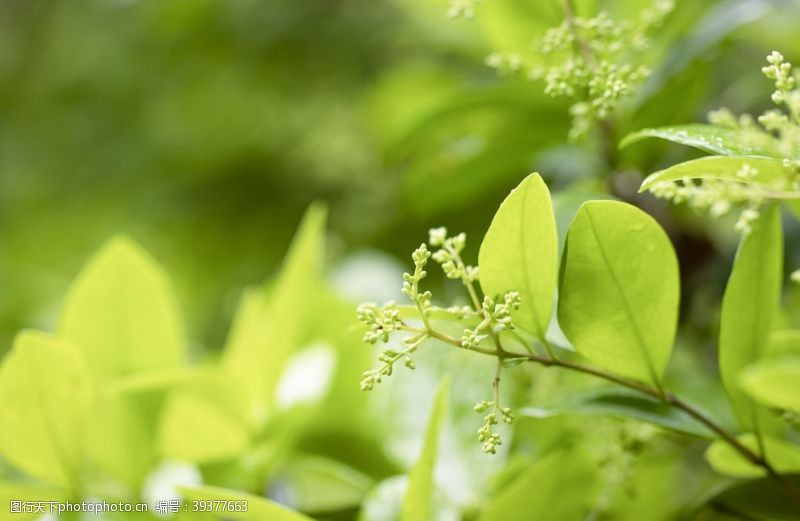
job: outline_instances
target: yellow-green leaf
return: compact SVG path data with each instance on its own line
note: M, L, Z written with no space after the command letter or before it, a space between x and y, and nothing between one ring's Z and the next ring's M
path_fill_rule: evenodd
M241 388L249 413L250 422L255 426L261 426L271 412L274 392L285 364L293 351L302 345L313 325L316 312L315 300L323 285L322 273L324 250L324 235L326 212L323 206L313 205L308 210L293 241L279 274L268 292L262 289L250 291L243 296L225 350L223 364Z
M440 384L437 392L429 419L421 455L409 473L408 486L403 503L401 513L401 521L427 521L431 519L433 495L435 487L434 478L434 472L437 454L437 450L441 429L447 413L449 378L445 378Z
M490 501L479 521L573 520L585 519L591 510L596 493L597 474L590 458L579 447L557 451L549 454L529 467L524 473Z
M677 259L669 239L654 219L631 205L614 201L590 201L580 208L569 230L563 255L559 304L559 321L563 330L577 351L602 367L622 375L659 385L671 353L678 318L679 284Z
M640 191L648 190L656 184L662 182L669 182L681 180L686 178L693 179L726 179L740 182L743 180L736 174L747 165L756 170L755 175L747 182L756 182L762 184L767 184L777 179L783 179L784 172L781 160L763 157L747 156L738 157L724 156L710 156L677 164L666 169L652 174L645 179L640 187Z
M749 140L752 141L752 135L744 137L743 130L703 124L689 124L666 127L644 129L628 135L620 142L620 149L647 138L658 138L693 147L711 153L726 156L763 156L780 157L773 137L765 133L761 137L759 146L742 145Z
M249 428L243 404L234 380L227 372L206 370L179 384L168 396L161 412L157 435L159 451L163 459L185 461L201 464L215 462L236 457L250 445L252 433Z
M764 209L748 235L744 236L740 244L722 302L719 349L719 365L722 379L740 423L745 429L758 430L759 415L751 400L739 387L740 374L743 369L763 357L770 348L770 336L781 296L783 265L783 238L779 207L774 205Z
M760 361L744 370L741 376L741 386L746 393L762 404L772 407L800 412L800 356L796 355L772 358Z
M91 426L86 435L87 456L95 466L106 472L128 487L128 493L137 491L143 480L157 461L153 432L155 428L156 418L147 400L119 393L102 392L97 395L89 416L89 422Z
M558 244L555 221L549 191L538 173L534 173L527 177L504 201L497 212L481 245L479 256L480 282L485 294L492 296L499 296L514 289L520 293L521 303L519 310L512 312L518 325L539 338L544 339L553 309L557 282Z
M744 478L750 478L763 476L767 473L762 467L755 465L747 460L742 455L729 445L721 440L716 440L707 450L705 456L712 468L721 474L733 477ZM800 473L800 446L781 439L767 436L763 438L763 445L768 461L778 473ZM736 437L738 441L751 450L758 453L761 446L754 434L750 433Z
M66 341L38 332L27 331L19 334L10 353L4 361L0 373L0 451L5 459L26 473L46 483L70 488L78 486L84 451L84 426L91 401L91 389L85 365L80 352Z
M184 359L185 333L172 288L166 275L157 263L138 245L126 237L118 237L109 241L88 262L71 286L59 321L58 334L71 341L84 352L92 376L103 381L140 370L180 363Z

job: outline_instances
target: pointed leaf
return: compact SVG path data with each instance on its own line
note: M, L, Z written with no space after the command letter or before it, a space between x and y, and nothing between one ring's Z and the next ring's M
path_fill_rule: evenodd
M770 335L779 304L781 293L783 266L783 238L779 208L774 205L765 209L754 225L751 233L745 236L740 244L722 302L719 349L719 365L722 379L740 423L745 429L752 430L757 428L756 410L751 400L739 387L740 372L747 366L757 361L767 353L770 347Z
M699 512L691 519L717 519L721 510L737 513L740 519L751 519L756 520L767 519L771 521L797 521L798 506L795 498L787 494L785 489L772 478L761 478L744 482L736 481L730 486L721 491L715 490L714 495L705 502L707 511ZM800 490L800 475L783 475L784 481L796 490Z
M587 454L578 448L571 448L550 453L532 465L496 497L491 499L479 521L525 521L542 519L563 520L574 520L585 519L592 508L597 489L597 474L593 463Z
M248 292L243 297L225 349L223 364L240 385L245 396L252 425L259 425L264 422L272 406L273 394L285 364L293 350L301 346L313 324L316 310L315 298L321 291L324 248L325 208L315 205L309 208L293 241L280 273L268 293L261 289Z
M434 489L434 472L437 454L437 448L441 429L447 413L449 378L445 378L441 383L437 392L429 419L421 455L409 474L408 485L401 512L401 521L426 521L432 519L431 515Z
M761 138L762 143L758 146L749 146L741 145L744 141L741 130L702 124L689 124L666 127L644 129L628 135L621 141L619 147L623 148L647 138L658 138L692 147L714 154L729 156L743 156L747 155L764 156L776 156L777 152L771 136L764 134Z
M788 354L800 354L800 330L788 330L779 330L771 332L769 346L767 350L767 356L776 356Z
M553 210L548 189L539 174L534 173L527 177L504 201L497 212L481 245L479 256L480 282L484 293L494 297L512 290L520 292L521 304L519 310L512 312L519 326L541 339L545 337L552 312L557 282L558 243Z
M741 375L741 387L749 396L762 404L772 407L800 412L800 356L795 355L766 359L748 367Z
M658 183L677 181L685 178L694 179L724 179L743 182L742 178L738 177L737 173L746 165L756 170L755 175L746 182L751 183L767 184L783 178L784 172L781 160L761 157L748 156L744 157L711 156L683 162L652 174L645 179L640 188L640 192L646 191Z
M705 456L712 468L723 475L740 478L748 478L765 476L766 472L762 467L754 465L745 458L729 445L721 440L716 440L707 450ZM763 445L767 459L776 471L780 473L800 473L800 447L782 439L771 437L763 437ZM760 451L761 445L754 434L748 433L737 437L738 442L757 453Z
M59 322L58 334L71 341L85 353L88 365L94 377L103 380L145 369L178 364L184 359L185 334L173 291L165 273L143 249L128 238L118 237L105 244L86 265L71 286Z
M594 201L583 204L569 230L563 257L559 303L559 319L561 327L578 352L603 367L625 376L642 380L658 385L670 356L678 318L679 284L677 260L670 241L657 222L644 212L628 204L612 201Z
M292 458L282 473L274 479L279 481L293 500L292 505L305 512L329 512L357 508L361 503L366 494L374 484L372 479L359 471L336 460L318 456L305 455Z
M0 448L4 458L28 474L44 482L68 488L78 486L84 451L83 428L90 405L91 389L85 365L80 352L66 341L38 332L27 331L19 334L10 353L4 361L0 373Z

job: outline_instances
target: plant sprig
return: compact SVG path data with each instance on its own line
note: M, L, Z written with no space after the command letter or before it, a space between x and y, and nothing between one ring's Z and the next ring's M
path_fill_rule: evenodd
M371 345L380 342L388 343L392 332L404 332L408 334L402 341L404 348L398 350L392 347L385 348L377 359L383 364L376 369L365 371L360 385L362 390L371 390L386 377L391 376L395 364L402 359L406 368L415 369L412 355L426 340L431 339L452 343L468 350L480 349L481 345L490 338L494 341L499 353L502 349L497 333L515 328L509 311L520 306L520 294L515 291L507 292L499 303L487 295L480 300L475 284L478 278L478 268L465 263L460 255L466 245L466 235L462 233L448 238L446 228L436 228L429 231L429 246L439 249L432 253L424 243L413 252L414 273L404 273L402 293L412 301L417 316L424 327L416 327L403 321L398 307L394 302L388 302L382 306L363 304L357 310L358 319L368 327L363 340ZM422 291L419 283L427 276L426 265L431 257L440 264L445 275L449 279L461 281L474 305L473 310L466 306L445 308L435 308L431 303L432 296L430 291ZM499 423L498 416L505 424L511 424L515 418L510 408L502 406L500 400L500 376L503 366L503 357L498 357L497 370L492 382L493 400L480 402L475 405L475 412L486 413L483 426L477 431L483 452L494 454L502 441L500 434L492 430ZM462 321L480 319L475 327L465 329L460 341L453 339L443 332L434 329L429 317L435 310L447 314L451 320Z
M625 141L632 142L640 136L664 137L671 140L705 149L714 149L717 153L736 158L735 167L718 175L709 175L707 163L697 160L680 164L653 175L653 179L642 186L655 196L677 204L686 203L698 210L707 211L713 217L721 217L739 208L739 217L734 228L743 235L749 235L766 202L800 200L800 102L800 91L797 87L799 74L780 52L774 51L767 56L767 65L761 69L766 78L774 81L774 90L770 97L776 107L766 111L756 118L748 114L736 115L726 107L710 112L708 118L710 125L668 129L647 129ZM685 174L678 179L663 174L679 170Z
M469 270L460 257L466 239L463 234L448 238L445 228L437 228L430 232L430 245L442 248L432 255L424 243L411 255L415 266L414 274L404 274L403 293L412 300L422 327L414 326L400 319L398 306L392 301L380 307L370 304L359 306L358 318L368 326L368 332L364 340L371 344L381 341L387 343L392 332L404 332L403 349L387 348L378 357L383 364L377 369L366 371L360 386L363 391L372 390L376 384L392 374L394 364L401 360L412 370L415 366L411 355L428 340L433 339L463 350L471 351L496 358L496 371L491 383L493 399L480 401L474 407L475 412L484 415L482 424L477 432L483 453L496 454L498 446L502 445L502 435L494 429L501 422L511 425L515 419L511 408L503 405L500 398L501 375L506 361L525 361L548 367L556 367L596 377L643 394L681 411L702 425L749 462L763 469L766 475L780 485L790 497L800 502L800 493L775 469L762 452L749 447L704 412L669 391L600 369L557 357L551 352L545 355L509 351L502 345L501 332L511 330L516 326L509 312L522 304L516 291L506 292L500 304L487 295L480 302L474 284L477 280L477 270ZM476 327L465 330L465 335L459 340L435 328L430 316L435 309L450 321L475 320L474 313L463 313L463 308L453 314L431 305L432 296L429 291L422 291L419 283L427 274L424 269L430 256L442 264L443 270L453 278L461 279L471 298L480 303L475 310L481 319Z
M604 10L591 17L578 16L571 0L561 0L565 18L561 24L548 30L534 46L539 51L536 59L526 59L519 53L494 52L487 57L486 64L503 74L523 73L533 80L541 80L545 83L544 91L548 96L568 99L572 101L569 111L573 121L569 137L573 142L588 133L593 124L609 121L621 101L631 96L635 88L650 76L650 70L641 63L641 53L649 46L651 33L661 26L674 7L673 0L656 0L634 21L613 19Z

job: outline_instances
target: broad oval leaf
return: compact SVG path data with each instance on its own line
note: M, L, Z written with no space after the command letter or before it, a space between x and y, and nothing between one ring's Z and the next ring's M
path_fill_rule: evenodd
M25 331L19 334L10 353L5 359L0 372L0 449L5 459L28 474L44 482L69 489L78 486L84 451L84 426L91 401L91 389L85 365L80 352L66 341L38 332Z
M800 412L800 356L795 355L767 359L759 362L747 368L741 375L741 386L748 395L760 403L772 407Z
M370 477L355 469L339 461L321 456L298 455L286 464L280 474L275 476L274 481L281 484L281 486L292 499L292 506L302 511L312 513L317 512L321 513L358 508L363 499L375 483Z
M767 354L770 348L770 336L780 300L783 268L783 236L779 209L775 204L764 209L748 235L744 236L739 246L722 302L719 348L719 364L722 380L741 425L750 431L756 428L755 409L751 400L738 386L741 371Z
M563 257L558 311L560 325L578 352L602 367L622 375L659 385L670 356L678 318L679 284L677 259L668 237L653 218L631 205L613 201L592 201L582 205L569 230Z
M749 478L765 476L766 472L762 467L755 465L746 459L730 445L721 440L717 440L709 446L705 455L707 462L719 473L728 476L740 478ZM800 447L785 440L778 438L767 436L762 439L767 459L774 469L778 472L784 474L800 472ZM762 445L752 433L737 436L737 440L743 445L758 454Z
M765 133L758 146L747 146L740 144L743 142L741 130L702 124L687 124L674 126L644 129L628 135L621 141L619 147L623 148L647 138L658 138L699 149L711 153L726 156L763 156L778 157L774 144L774 138Z
M70 287L59 322L58 335L71 341L84 352L92 375L102 381L132 373L139 370L178 364L184 359L185 333L173 290L164 271L141 247L126 237L117 237L105 244L90 260Z
M783 178L784 173L781 160L762 157L747 156L739 157L717 156L710 156L680 163L649 175L640 186L640 192L646 191L658 183L678 181L686 178L693 179L725 179L733 181L743 181L737 175L746 165L756 170L755 174L748 182L756 182L762 184L767 184Z
M554 216L549 191L538 173L530 175L516 187L500 206L481 244L479 255L480 283L485 295L498 296L512 290L519 291L521 299L520 308L512 313L518 325L540 339L544 339L553 309L557 280L558 243Z
M447 413L449 378L444 378L440 384L434 402L429 419L421 455L409 473L408 486L403 503L400 517L401 521L426 521L431 519L434 489L434 474L439 436Z
M480 517L479 521L523 521L544 519L561 520L572 520L585 519L591 510L596 497L598 480L595 465L587 454L577 447L573 447L552 452L533 464L521 475L489 502L484 512Z
M772 521L796 521L798 517L798 506L795 498L787 494L785 488L773 479L764 477L759 479L744 481L734 481L729 487L722 490L715 489L712 495L704 501L703 510L691 519L716 519L722 510L735 513L743 519L768 519ZM784 474L783 480L796 490L800 489L800 474L788 475Z
M225 511L221 507L213 513L214 518L253 521L313 521L309 517L265 498L236 490L210 486L194 486L192 487L178 487L179 492L189 501L217 501L220 505L225 504ZM227 507L227 506L246 505L246 511L242 512Z
M794 355L800 355L800 330L792 329L780 330L771 332L769 346L767 352L768 357L791 354Z

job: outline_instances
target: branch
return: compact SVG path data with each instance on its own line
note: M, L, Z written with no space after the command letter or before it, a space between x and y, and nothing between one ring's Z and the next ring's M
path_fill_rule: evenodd
M596 67L596 59L594 54L588 43L579 33L575 24L575 9L573 4L573 0L562 0L562 5L565 15L566 21L574 40L574 47L583 59L587 67L593 71ZM616 166L617 159L616 132L610 117L598 120L597 124L600 130L602 154L607 167L612 171Z
M796 502L800 505L800 495L782 475L761 455L739 442L734 435L726 430L713 419L697 408L671 393L666 391L662 392L657 389L646 384L595 368L560 359L555 359L534 354L510 352L497 345L495 350L478 347L467 350L499 358L498 363L507 358L523 358L530 362L546 367L558 367L593 376L620 385L656 399L670 406L682 411L703 425L736 451L743 457L753 464L762 468L770 478L780 485L783 490ZM464 349L458 340L440 332L427 330L431 337L459 348ZM408 329L414 331L416 327Z

